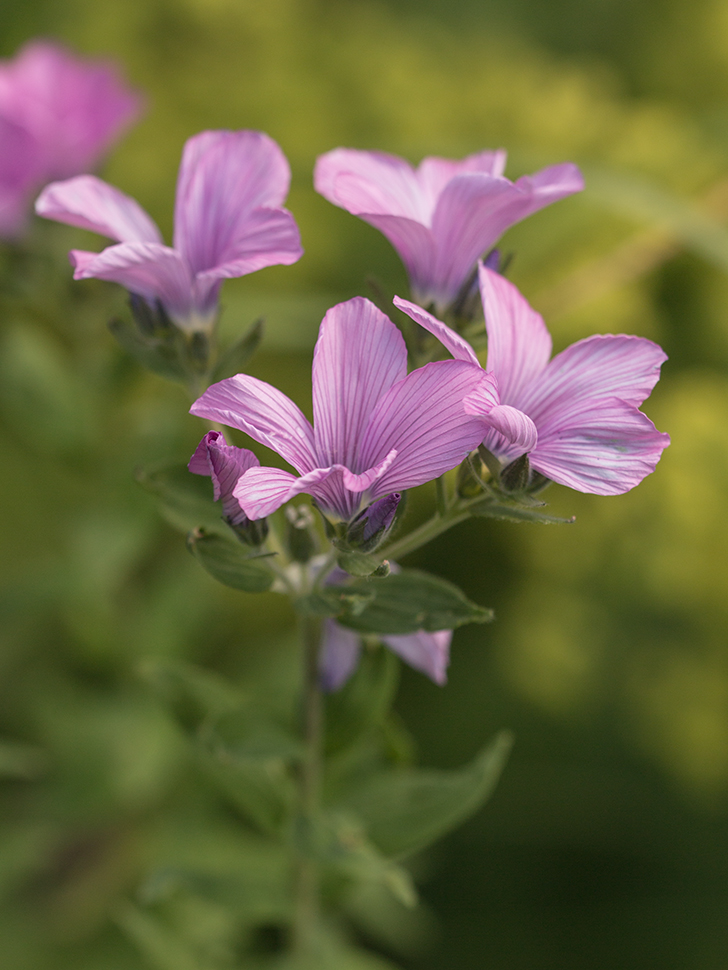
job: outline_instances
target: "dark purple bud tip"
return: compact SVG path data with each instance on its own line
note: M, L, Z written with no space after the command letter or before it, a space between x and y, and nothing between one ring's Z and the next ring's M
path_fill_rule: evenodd
M387 533L392 527L402 496L400 492L395 492L375 502L356 517L349 526L345 539L346 544L351 548L363 552L369 552L376 548L384 538Z

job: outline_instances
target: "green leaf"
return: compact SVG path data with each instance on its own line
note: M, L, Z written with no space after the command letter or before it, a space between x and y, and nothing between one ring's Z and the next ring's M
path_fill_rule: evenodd
M204 767L228 797L254 825L267 834L278 835L291 817L296 799L296 791L290 769L301 757L300 743L257 706L248 705L240 710L224 716L204 730L201 736L200 755Z
M220 716L245 704L247 698L234 684L230 683L218 674L183 662L164 661L148 659L140 667L140 673L145 682L170 706L178 720L187 727L196 729L201 722Z
M197 528L229 537L232 533L223 519L220 505L213 500L213 488L209 478L189 472L186 464L165 462L147 469L138 468L135 473L136 480L148 491L155 495L161 500L160 507L161 514L172 527L186 534Z
M243 336L232 344L220 357L211 375L210 383L216 382L240 372L245 364L255 352L263 336L264 322L263 318L259 318Z
M431 770L391 771L383 773L347 798L346 806L352 810L363 820L370 838L385 855L399 857L419 851L431 844L474 814L485 802L493 791L512 745L512 736L507 732L502 732L468 766L454 771Z
M477 517L484 517L516 522L532 522L544 524L573 524L576 520L575 516L567 518L548 515L535 508L529 508L516 504L508 504L497 502L488 499L480 503L470 507L471 514Z
M453 584L445 580L411 568L381 579L363 580L346 587L330 587L330 592L337 589L352 593L374 592L374 598L358 611L351 610L344 599L342 611L336 615L339 622L362 633L403 634L422 630L435 631L455 628L470 622L489 622L493 617L492 611L479 606L471 601Z
M295 604L297 610L321 616L339 617L344 614L357 615L364 610L366 606L374 600L376 592L373 586L363 586L355 584L349 586L331 586L312 594L298 599Z
M326 748L328 752L334 752L353 744L372 727L383 721L394 699L399 680L399 662L388 649L364 650L357 670L343 688L326 696Z
M246 553L244 547L234 540L196 530L188 536L188 547L208 573L221 583L235 589L253 593L265 592L272 586L274 575L264 563L267 556Z

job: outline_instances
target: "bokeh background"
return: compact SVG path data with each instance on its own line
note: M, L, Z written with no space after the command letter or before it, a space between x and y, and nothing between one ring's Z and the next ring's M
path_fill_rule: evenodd
M570 528L479 522L454 530L410 561L451 578L498 616L494 625L458 631L447 689L405 669L396 706L424 765L463 764L499 727L512 727L518 743L492 803L416 865L428 917L373 944L411 970L724 970L728 956L728 651L726 647L728 540L728 233L728 0L103 0L7 0L0 8L0 54L7 56L32 35L54 36L87 54L115 57L147 98L146 116L111 156L103 175L141 201L170 236L176 164L185 138L205 127L263 128L279 141L294 169L289 205L299 222L307 255L298 263L224 285L225 329L232 335L264 313L269 332L251 369L308 405L311 349L323 310L368 288L371 276L386 293L406 291L399 259L379 233L316 196L310 182L315 155L339 145L455 157L487 147L508 147L510 177L568 159L583 165L588 189L508 232L502 248L516 255L509 275L547 319L558 349L593 332L633 332L659 341L671 357L645 410L673 440L655 474L630 494L613 498L583 496L554 485L547 495L552 512L578 516ZM256 598L218 587L198 566L133 478L134 467L163 459L187 460L201 433L181 391L141 372L113 343L104 322L124 307L123 293L101 283L70 284L65 249L99 241L76 230L37 223L25 247L1 251L3 283L0 355L0 484L3 520L0 680L0 964L7 970L193 970L182 949L143 955L123 930L125 906L149 868L176 857L231 858L236 852L229 818L195 782L177 729L141 674L150 661L189 661L228 675L275 700L291 683L290 616L271 593ZM206 911L189 920L214 935L216 913ZM411 515L425 514L431 496L424 490Z

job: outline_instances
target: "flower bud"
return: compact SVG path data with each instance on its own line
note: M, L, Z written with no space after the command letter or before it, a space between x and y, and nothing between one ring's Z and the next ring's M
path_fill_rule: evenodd
M395 518L402 495L398 492L395 492L375 502L362 512L350 523L344 538L344 542L350 549L365 553L373 551L381 542L391 528Z
M523 454L502 469L500 473L500 485L505 491L512 492L520 492L525 490L529 484L530 476L530 465L527 453Z

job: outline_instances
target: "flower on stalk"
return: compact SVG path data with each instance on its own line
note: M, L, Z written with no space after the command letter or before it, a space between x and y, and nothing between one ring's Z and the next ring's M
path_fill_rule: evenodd
M486 371L496 379L500 404L494 408L491 395L484 396L478 388L465 399L465 409L472 415L486 415L490 426L482 445L506 467L527 454L522 471L533 469L549 479L580 491L605 495L627 492L653 471L670 438L657 430L651 420L638 409L659 379L660 365L668 358L660 347L648 339L622 335L596 335L573 344L550 360L552 341L543 321L510 281L481 265L478 272L488 339ZM471 347L449 327L413 303L395 298L396 305L441 341L457 360L476 360Z
M223 279L242 276L271 265L295 263L302 254L298 229L293 216L282 207L290 185L290 168L279 146L263 132L245 131L205 131L189 139L184 148L177 185L173 249L164 245L158 227L136 201L94 176L82 176L46 186L36 204L36 211L44 217L97 232L119 242L98 253L74 250L70 254L75 279L97 278L117 282L152 305L160 304L170 319L185 332L209 331L217 318L219 292Z
M20 234L26 226L32 198L39 188L52 179L66 178L92 169L126 128L137 118L141 105L141 98L124 83L114 65L103 61L77 58L57 43L35 40L25 45L12 60L0 61L0 237L12 238Z
M379 499L429 481L456 467L483 438L483 420L465 413L463 399L482 385L483 400L496 382L477 365L459 360L434 362L407 374L407 351L399 330L371 301L358 297L329 309L321 325L313 362L313 427L295 403L271 385L248 375L238 375L210 386L191 408L193 414L242 430L255 440L278 452L299 474L271 467L251 468L242 475L233 492L248 517L256 519L270 514L299 493L309 493L329 518L348 522L363 508Z
M452 637L452 630L430 632L421 630L414 633L398 635L381 635L378 639L413 668L425 674L440 686L446 683L446 670L449 663L449 650ZM360 634L341 625L333 619L324 620L321 648L319 656L319 675L322 688L329 693L340 689L352 675L357 668L362 647L362 639Z
M249 450L227 444L223 435L216 431L210 431L203 437L188 464L188 468L192 473L210 477L213 483L213 497L215 502L221 500L223 516L228 523L243 540L253 545L258 545L266 539L267 529L261 529L261 523L252 523L248 518L233 494L234 487L241 475L250 468L259 466L259 459Z
M490 250L506 229L549 204L583 189L583 179L577 167L570 163L553 166L512 182L503 176L506 158L504 150L480 152L458 161L433 157L425 158L415 170L407 161L390 154L339 148L318 157L314 177L315 189L332 203L361 218L381 231L397 250L407 270L413 299L422 306L433 304L436 312L444 314L458 299L471 279L477 260Z

